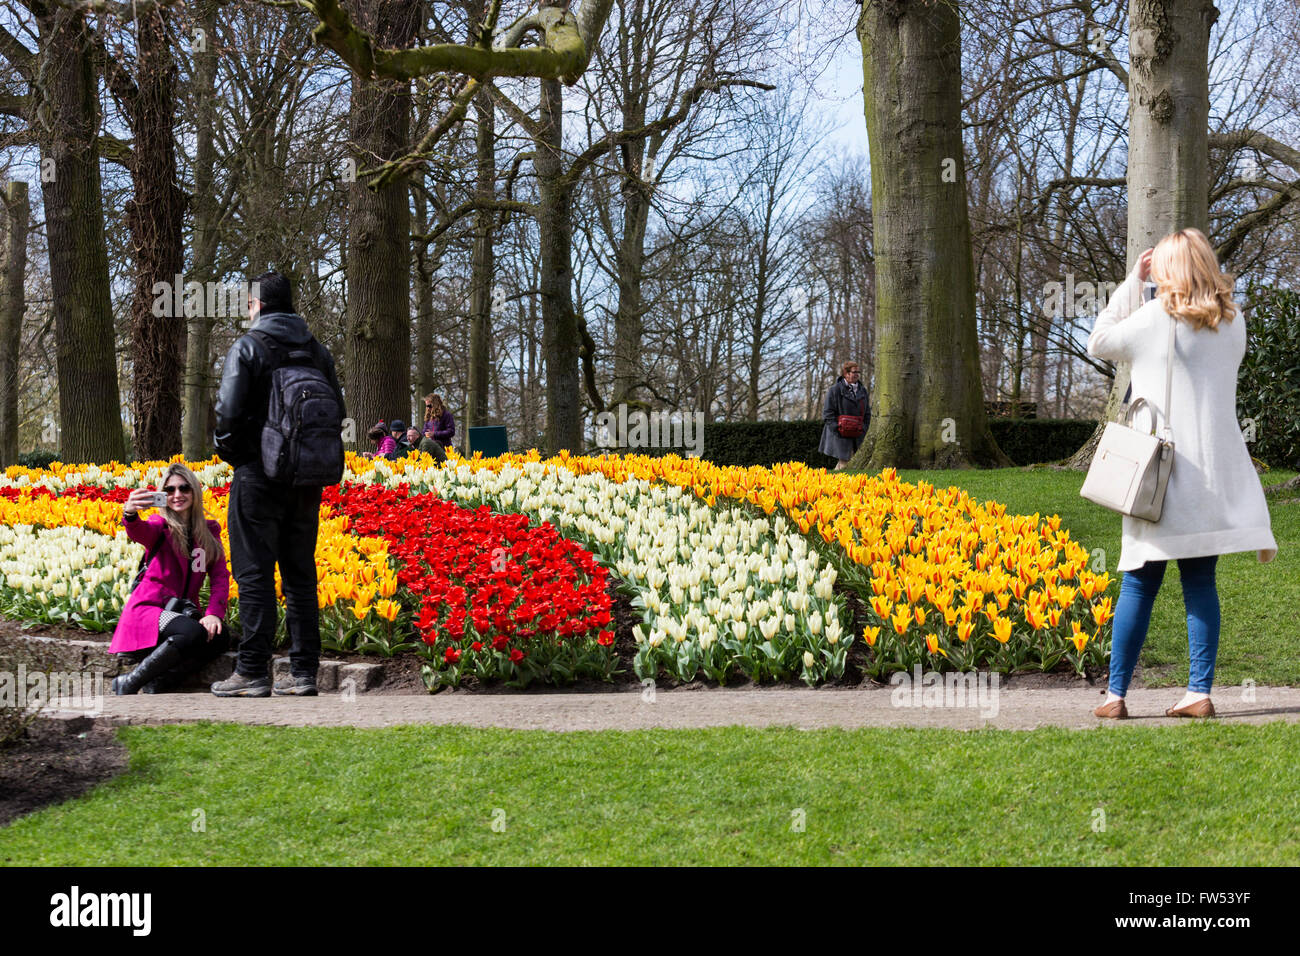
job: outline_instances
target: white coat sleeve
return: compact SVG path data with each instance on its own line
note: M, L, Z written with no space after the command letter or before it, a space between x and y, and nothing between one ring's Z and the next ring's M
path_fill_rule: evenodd
M1139 350L1144 338L1144 330L1133 324L1123 322L1140 307L1143 285L1135 268L1115 291L1098 317L1087 343L1088 353L1094 357L1118 361L1131 361Z

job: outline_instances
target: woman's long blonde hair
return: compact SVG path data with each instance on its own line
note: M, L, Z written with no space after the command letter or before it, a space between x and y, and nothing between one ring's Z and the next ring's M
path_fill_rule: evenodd
M184 522L169 506L159 510L171 534L172 547L183 564L190 563L191 555L186 553L186 546L203 548L205 559L205 568L212 568L220 553L220 543L207 526L204 513L201 483L191 470L179 463L173 463L165 470L157 490L162 491L172 475L180 476L191 488L191 507Z
M1151 263L1151 279L1156 282L1159 299L1166 312L1183 320L1194 328L1216 328L1221 320L1231 321L1238 309L1232 297L1234 277L1221 271L1217 258L1206 236L1198 229L1186 228L1164 237L1154 248Z

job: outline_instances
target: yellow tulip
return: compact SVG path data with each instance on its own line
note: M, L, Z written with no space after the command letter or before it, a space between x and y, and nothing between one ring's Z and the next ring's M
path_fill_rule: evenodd
M1011 634L1012 628L1012 623L1009 618L998 617L993 622L994 637L1002 644L1006 644Z

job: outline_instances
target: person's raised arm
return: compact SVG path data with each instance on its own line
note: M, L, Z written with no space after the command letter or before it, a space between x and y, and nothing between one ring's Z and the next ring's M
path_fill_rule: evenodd
M139 509L153 507L153 492L145 489L133 489L124 503L123 510L123 526L129 538L145 547L147 552L152 549L163 533L163 521L161 516L155 516L157 520L151 519L147 521L140 520L138 514Z
M1098 316L1086 347L1090 355L1114 361L1129 361L1135 355L1142 341L1142 331L1123 321L1140 307L1143 285L1149 276L1152 250L1148 249L1140 255L1133 269L1108 300L1106 306Z

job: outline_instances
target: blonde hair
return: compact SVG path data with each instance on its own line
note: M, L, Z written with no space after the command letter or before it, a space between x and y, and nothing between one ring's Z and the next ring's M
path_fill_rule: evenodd
M221 550L220 544L207 525L204 514L201 482L184 464L174 463L165 470L157 489L162 492L172 475L180 476L191 488L191 505L185 520L169 507L159 509L167 527L171 532L171 541L174 550L183 565L191 561L191 555L186 552L186 547L200 547L204 550L206 568L212 568Z
M1238 309L1232 297L1234 277L1221 271L1217 258L1206 236L1199 229L1190 228L1177 231L1161 239L1154 249L1151 262L1151 279L1156 282L1159 299L1166 312L1183 320L1194 328L1216 328L1221 320L1231 321Z

